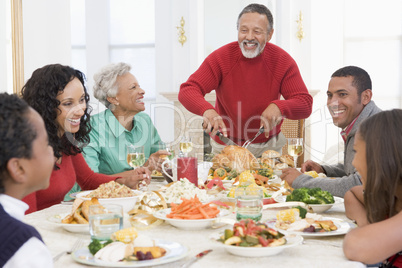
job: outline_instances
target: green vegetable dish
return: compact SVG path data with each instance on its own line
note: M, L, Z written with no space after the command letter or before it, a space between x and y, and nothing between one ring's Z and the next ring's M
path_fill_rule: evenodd
M94 255L102 248L109 244L113 242L112 240L102 241L96 239L92 239L91 243L88 246L88 248L91 254Z
M293 201L298 201L303 202L307 204L331 204L335 203L335 201L333 195L327 191L323 190L320 188L301 188L297 189L294 189L292 193L286 197L286 202Z

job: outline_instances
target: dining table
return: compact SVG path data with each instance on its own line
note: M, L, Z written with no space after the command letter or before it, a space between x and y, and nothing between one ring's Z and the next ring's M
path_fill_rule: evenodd
M287 248L275 255L264 257L245 257L229 254L215 238L226 229L232 229L232 225L225 225L217 223L206 229L190 231L176 228L166 222L137 231L139 233L157 239L161 239L179 243L188 249L187 255L181 259L173 262L154 266L159 268L170 267L179 267L202 251L212 249L210 253L193 263L190 267L229 267L233 268L238 267L323 267L327 268L334 267L367 267L363 263L349 260L345 257L342 247L344 235L304 237L303 242L296 246ZM57 215L68 213L72 210L72 203L63 203L26 215L23 220L37 229L53 256L70 249L79 237L83 239L82 247L86 247L91 241L90 234L69 232L58 224L48 219ZM348 223L353 229L354 225L346 216L343 202L336 204L322 215L326 217L332 217ZM91 267L91 266L77 262L68 254L64 254L54 263L54 267L73 268ZM284 208L263 209L262 222L274 219L277 212ZM151 182L151 187L155 190L164 185L164 182ZM235 220L235 214L233 210L223 218ZM131 227L127 213L124 218L124 227Z

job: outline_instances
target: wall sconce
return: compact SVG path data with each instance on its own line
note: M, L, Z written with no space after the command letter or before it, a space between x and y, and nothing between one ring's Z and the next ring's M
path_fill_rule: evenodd
M303 38L304 38L305 34L303 28L303 15L301 10L298 17L298 20L296 20L297 24L297 30L298 28L296 35L296 37L299 39L300 43Z
M187 41L187 37L185 36L185 32L184 28L185 22L183 17L181 17L180 24L180 26L176 27L178 30L178 35L179 35L178 39L179 43L183 46L186 41Z

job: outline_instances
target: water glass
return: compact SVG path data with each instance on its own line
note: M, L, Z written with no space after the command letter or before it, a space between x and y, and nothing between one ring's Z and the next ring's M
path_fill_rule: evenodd
M247 187L238 187L235 192L236 204L236 220L239 221L243 219L251 219L255 221L260 221L262 217L263 201L263 190L254 188L252 189L247 189Z
M89 208L89 222L90 234L92 239L102 240L106 240L110 239L111 235L115 232L123 228L123 209L121 205L109 204L105 205L91 205Z

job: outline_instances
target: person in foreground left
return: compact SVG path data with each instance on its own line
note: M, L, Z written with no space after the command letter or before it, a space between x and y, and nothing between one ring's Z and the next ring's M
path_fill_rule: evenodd
M346 234L343 245L345 256L349 259L370 264L374 264L384 261L379 267L402 267L402 149L402 109L393 109L395 110L381 112L365 120L359 127L354 143L355 156L352 163L360 174L362 182L362 186L355 186L345 194L345 209L347 217L356 221L358 227Z
M53 267L52 257L37 230L31 226L23 223L24 212L28 209L28 205L20 200L24 197L37 190L46 189L49 185L49 180L55 161L52 148L49 144L48 137L43 120L39 114L24 101L16 96L3 93L0 96L0 241L0 267Z
M51 64L35 70L21 91L23 99L43 117L50 143L53 148L55 157L57 158L55 168L51 175L49 189L38 191L27 196L24 200L30 207L27 213L46 208L61 202L68 191L73 187L75 182L84 190L93 190L101 184L114 180L131 188L135 188L142 182L149 184L151 172L146 168L141 168L112 175L106 175L93 172L86 163L81 152L82 146L90 140L88 134L91 128L89 123L90 117L87 106L89 96L85 87L83 73L71 67L58 64Z

